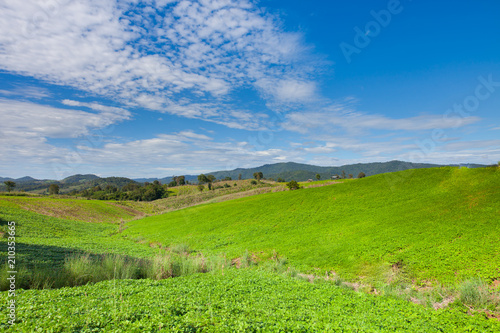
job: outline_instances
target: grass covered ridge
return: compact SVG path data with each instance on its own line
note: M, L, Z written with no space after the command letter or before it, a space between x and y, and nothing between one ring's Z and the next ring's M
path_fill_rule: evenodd
M0 198L0 207L6 207L19 208L44 215L49 216L86 222L113 223L118 222L123 219L127 220L144 215L140 211L124 206L117 204L119 203L94 200L72 199L65 198L63 199L43 197L17 196L2 196Z
M476 276L490 282L500 278L500 221L499 217L500 197L500 171L496 168L471 169L445 168L411 170L390 174L383 174L330 186L267 194L210 205L204 205L130 222L123 235L131 239L139 236L148 241L162 244L185 243L196 249L215 253L224 252L234 257L246 250L264 257L275 251L288 257L294 266L311 271L320 270L332 270L347 278L365 277L366 281L389 281L396 278L412 279L419 283L434 281L454 283Z

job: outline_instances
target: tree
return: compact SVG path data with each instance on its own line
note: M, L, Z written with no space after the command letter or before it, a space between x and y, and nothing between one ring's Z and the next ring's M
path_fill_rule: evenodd
M280 177L277 179L277 182L285 182L285 179L284 179Z
M345 179L346 177L345 171L343 169L342 174L342 179Z
M6 185L8 193L9 192L11 192L11 191L15 186L16 188L16 183L12 181L4 181L5 186Z
M259 181L263 178L263 173L261 172L255 172L253 175L256 180Z
M132 191L137 190L140 186L136 183L131 182L123 186L121 190L124 192Z
M53 195L58 194L59 194L59 189L60 191L59 185L55 184L51 184L49 187L49 194Z
M197 187L200 192L202 192L204 189L204 185L200 184L199 183L198 187Z
M212 175L208 175L207 178L210 183L215 181L216 179L216 177Z
M227 176L223 179L226 181L230 181L233 179L231 177Z
M293 180L289 182L285 185L291 190L299 189L300 187L298 183L294 180Z
M173 177L173 181L175 181L178 186L184 185L186 184L185 180L185 176L179 176L177 177Z
M242 179L242 175L241 172L238 176L238 180L241 180ZM500 166L500 161L499 164Z
M353 177L353 175L351 174L349 174L349 179L352 179Z
M366 177L365 173L361 172L358 174L358 178L362 178Z
M208 185L208 190L212 190L212 183L209 182Z
M206 175L202 174L201 174L198 176L198 180L199 184L203 184L209 182L209 180Z
M316 179L319 181L321 177L320 174L316 174Z
M118 190L115 185L107 184L105 188L106 192L110 193L114 193L118 191Z

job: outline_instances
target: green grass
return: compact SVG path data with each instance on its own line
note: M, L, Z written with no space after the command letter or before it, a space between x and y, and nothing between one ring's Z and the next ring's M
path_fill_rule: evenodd
M147 242L143 243L112 236L119 233L120 225L107 223L92 223L62 219L44 215L20 209L15 203L0 199L0 229L4 234L4 238L0 238L0 258L2 263L6 262L7 252L7 239L5 234L8 230L7 222L12 221L16 222L16 251L17 261L31 268L35 267L42 269L63 265L66 257L74 253L87 252L98 254L113 253L142 258L152 256L159 251L150 246Z
M251 270L228 270L221 274L198 274L177 278L158 281L148 280L122 280L108 281L81 287L52 290L37 290L19 291L16 300L18 322L13 326L7 326L7 311L0 311L0 329L5 332L228 332L457 332L499 332L500 322L486 319L483 315L468 316L462 306L454 305L450 308L436 311L401 300L374 296L339 287L333 283L321 282L310 283L300 279L292 279L276 274ZM3 304L7 304L7 292L2 292L0 299Z
M19 290L16 298L18 323L12 327L5 325L7 311L0 311L0 330L16 332L164 331L193 332L299 331L406 332L496 332L500 330L500 322L486 319L486 310L498 313L498 293L487 292L489 282L500 279L500 194L500 172L496 169L472 169L440 168L374 176L335 185L256 195L218 203L205 204L123 224L109 223L122 218L119 214L130 211L104 202L88 200L0 197L0 228L5 234L8 221L16 221L17 286L25 288L52 288L99 282L91 285L53 290ZM53 213L70 217L96 209L99 217L92 223L43 215L29 210L28 204L39 207L34 211L45 212L50 208ZM342 279L359 279L363 283L375 285L381 297L354 291ZM417 305L406 300L432 305L446 302L450 295L454 297L446 309L437 310ZM433 281L436 286L426 294L412 288L418 283L427 285ZM7 238L0 238L0 260L6 262ZM181 208L193 198L187 194L175 196ZM325 276L326 270L333 281L318 278L311 284L312 277L300 271ZM244 192L212 197L213 201L231 199ZM6 304L7 292L1 292L0 301ZM159 246L170 249L169 255L163 255ZM146 277L150 279L98 281ZM475 309L473 317L468 314L469 305ZM256 193L280 188L255 189ZM2 268L0 279L7 280ZM255 263L255 259L273 259Z
M268 258L274 250L288 257L292 265L302 270L315 271L333 270L348 279L363 277L366 282L384 282L393 277L395 271L407 280L413 279L417 283L436 281L454 284L471 277L479 277L489 282L500 277L500 221L499 217L500 197L500 172L498 168L476 169L461 169L448 167L404 171L392 174L379 175L329 186L266 194L221 203L199 206L130 222L122 236L132 239L137 237L167 245L173 243L185 243L195 250L216 253L224 252L233 258L246 250Z
M95 200L74 199L46 197L10 196L1 195L0 198L0 207L12 207L19 208L44 215L66 219L70 219L78 221L91 222L106 222L111 223L118 222L122 219L128 220L140 215L141 213L122 206L114 202L110 202Z

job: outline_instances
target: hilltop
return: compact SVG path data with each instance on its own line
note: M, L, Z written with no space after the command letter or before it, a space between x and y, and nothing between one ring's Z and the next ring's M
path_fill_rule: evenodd
M498 168L474 169L445 167L441 168L411 170L359 179L329 186L266 194L220 203L195 207L130 222L124 236L139 237L158 244L185 243L199 250L228 253L229 257L247 250L265 257L276 251L289 258L293 264L307 270L332 270L348 278L364 277L385 280L392 274L394 266L406 278L427 281L453 282L472 276L479 276L489 280L500 279L500 262L498 238L500 223L498 218L500 175Z
M268 164L253 168L239 168L228 171L220 171L208 172L205 174L211 174L217 179L225 179L227 176L234 180L238 179L241 173L242 179L252 179L255 172L262 172L265 178L277 180L281 178L287 181L293 180L300 181L306 181L309 179L314 179L318 173L322 179L329 179L334 175L342 175L344 172L347 178L351 173L355 179L361 171L367 176L385 173L414 169L441 167L442 165L422 163L416 163L400 161L384 162L362 163L333 167L325 167L291 162ZM140 178L132 179L125 177L100 177L92 174L79 174L67 177L62 180L51 180L47 179L41 180L30 177L24 177L16 179L0 177L0 191L5 191L4 181L9 180L16 182L16 191L22 191L40 193L40 194L47 193L48 186L51 184L57 184L60 188L60 193L68 193L74 190L80 191L98 186L102 187L108 185L114 186L119 188L130 183L139 183L152 182L157 180L164 184L168 184L173 180L174 176L159 178ZM185 180L196 184L198 175L185 175ZM467 167L472 168L485 167L485 165L471 164L467 164Z
M120 202L43 197L1 196L0 213L4 221L16 221L16 247L22 259L16 281L19 290L17 311L22 319L15 327L24 331L40 328L109 330L116 327L145 331L159 327L174 331L197 329L210 331L271 330L341 331L348 328L359 331L457 331L467 327L470 331L497 332L499 323L496 318L500 309L498 289L494 289L500 279L499 239L500 223L498 219L500 168L443 168L415 169L338 182L323 181L303 184L312 187L291 191L277 191L282 185L261 183L253 196L236 199L240 194L235 186L195 194L202 201L195 203L189 193L148 203ZM165 214L143 218L145 212L179 209ZM55 327L53 318L56 314L63 315ZM227 191L228 196L214 197L218 191ZM1 290L9 289L4 274ZM5 236L8 226L3 224L0 231ZM0 243L6 244L8 238L0 236ZM6 259L7 251L0 251L0 257ZM196 185L182 186L196 190ZM199 203L196 207L182 208Z

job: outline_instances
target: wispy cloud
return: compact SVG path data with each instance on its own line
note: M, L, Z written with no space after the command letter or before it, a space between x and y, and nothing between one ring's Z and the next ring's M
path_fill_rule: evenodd
M25 98L30 98L39 99L52 96L52 95L47 89L39 87L31 86L24 86L20 87L15 87L14 89L8 90L0 90L0 94L2 95L11 97L12 96L17 96Z
M353 132L376 130L397 131L408 131L406 132L440 129L455 129L479 122L481 118L476 116L460 117L454 117L443 115L424 115L402 118L391 118L383 115L371 114L357 111L355 107L351 101L329 103L324 107L320 107L318 111L292 112L286 115L285 128L302 133L307 133L311 131L341 129Z
M310 56L300 34L284 31L278 19L258 9L252 1L209 0L191 1L142 1L119 2L111 0L69 1L57 2L51 5L32 0L22 2L8 1L0 4L0 69L30 75L53 83L71 86L89 92L114 98L126 104L187 117L203 119L234 127L243 119L236 113L227 112L235 109L234 103L226 98L236 87L258 90L262 97L277 102L300 102L311 99L315 94L315 85L304 68Z
M0 130L4 135L19 136L58 138L74 138L88 133L90 129L102 128L110 125L130 118L130 113L122 109L110 111L108 109L98 113L93 113L76 110L64 109L27 102L23 102L5 99L0 99L0 113L2 120L0 124Z

